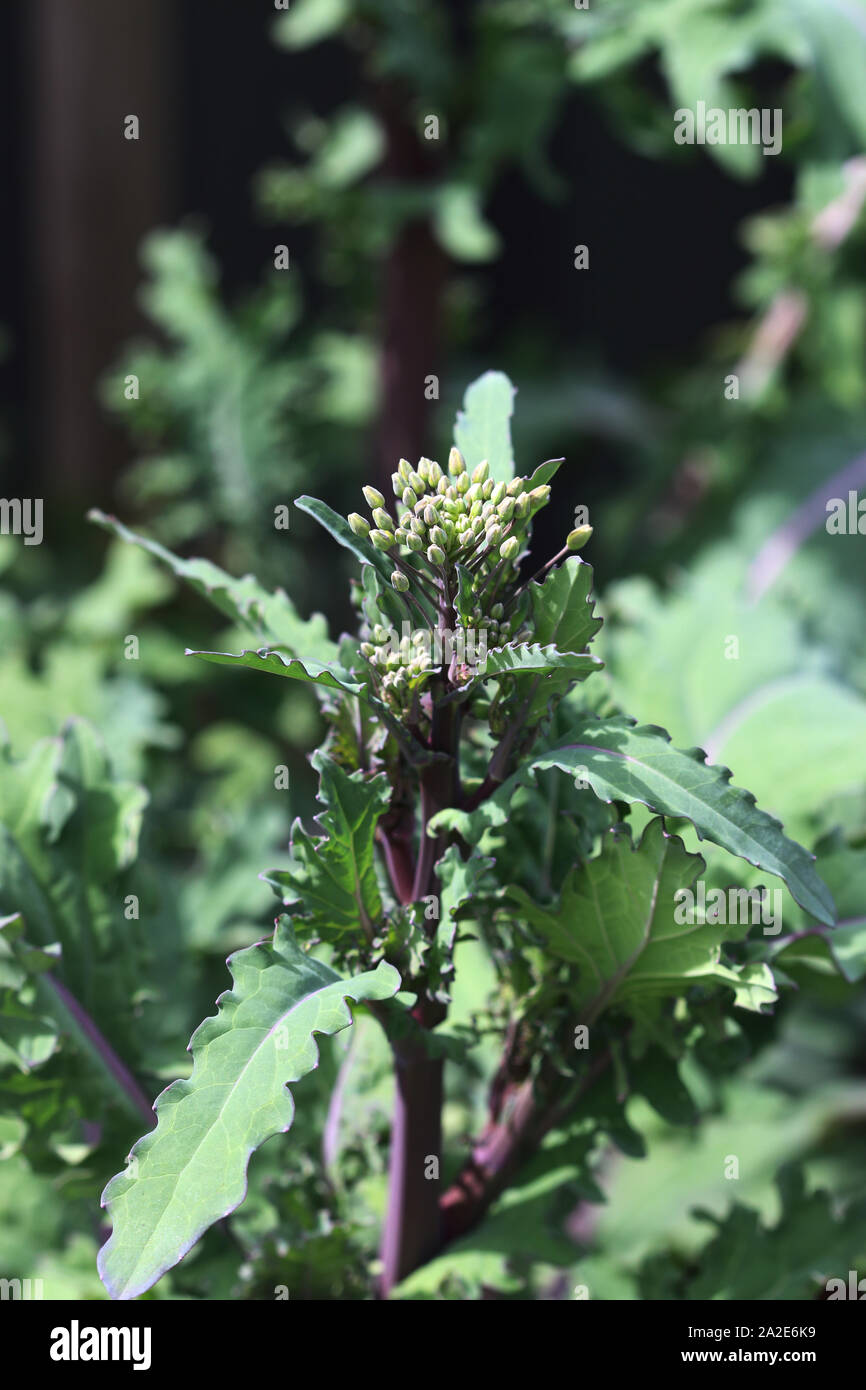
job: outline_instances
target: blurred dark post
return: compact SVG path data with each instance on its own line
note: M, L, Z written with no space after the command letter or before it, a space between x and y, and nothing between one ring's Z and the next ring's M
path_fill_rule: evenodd
M29 127L33 144L29 152L32 279L36 289L32 328L32 434L40 443L42 481L48 491L89 501L104 499L125 453L122 435L110 427L96 396L99 379L136 326L135 289L140 277L138 249L142 236L166 217L169 207L168 155L173 140L170 120L172 33L168 0L31 0L27 8ZM138 116L139 139L125 139L125 117Z
M402 455L414 465L431 446L429 423L432 402L425 398L425 377L444 375L444 365L439 356L443 297L447 282L448 260L435 238L428 217L409 220L399 232L386 261L383 290L381 373L381 408L376 467L379 485L386 497L391 496L390 477ZM425 142L406 119L407 95L384 84L377 92L379 112L385 129L386 147L382 173L400 184L422 183L436 176L436 142Z

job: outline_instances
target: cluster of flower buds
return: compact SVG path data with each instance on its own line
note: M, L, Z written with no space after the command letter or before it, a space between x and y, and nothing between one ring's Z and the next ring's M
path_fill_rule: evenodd
M386 509L385 498L372 486L362 489L372 515L372 525L357 512L347 518L354 534L368 538L376 548L388 553L423 552L432 570L443 571L456 561L480 575L500 565L509 565L514 571L529 520L548 500L550 488L546 485L527 491L527 479L515 478L507 484L490 479L488 462L484 461L470 475L460 452L455 447L450 453L447 475L433 459L421 458L416 471L404 458L391 478L399 512L396 521ZM406 573L398 569L392 579L395 589L403 593L410 585Z
M429 598L432 590L453 602L457 587L455 566L460 566L472 583L471 622L465 629L452 611L455 627L451 646L458 652L449 669L464 679L473 668L471 644L489 649L518 638L523 618L509 603L531 519L549 500L550 487L546 484L532 488L528 478L515 478L507 482L492 480L486 460L469 473L459 449L451 448L447 473L434 461L423 457L415 469L403 458L392 476L396 515L392 516L380 491L369 485L362 490L372 519L353 512L347 520L354 533L394 559L391 585L397 593L410 595L416 586ZM437 651L431 652L431 634L421 629L396 644L390 631L375 624L363 631L362 655L381 673L383 691L402 704L419 677L438 663ZM568 548L579 549L592 530L586 526L569 536Z

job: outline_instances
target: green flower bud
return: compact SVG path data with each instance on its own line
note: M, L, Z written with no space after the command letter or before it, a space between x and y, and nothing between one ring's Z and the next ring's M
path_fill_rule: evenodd
M347 518L350 528L355 535L362 538L367 538L370 532L370 525L360 514L352 512Z
M387 531L392 531L394 528L394 523L392 518L388 512L382 507L376 507L373 511L373 518L378 528Z
M406 543L410 551L417 552L423 548L423 541L420 536L413 532L409 532L407 535Z
M483 505L480 500L474 500L471 505L468 514L471 520L478 518L481 514Z
M412 514L407 510L400 515L400 525L404 528L408 528L411 524L412 518Z
M408 486L414 490L419 497L426 491L426 481L414 470L409 473Z
M424 507L423 516L424 522L429 526L435 526L438 521L438 514L435 508L431 504Z
M496 522L486 530L486 539L487 545L491 548L497 545L501 538L502 534L502 528Z
M373 656L376 650L373 644L368 641L360 643L360 651L363 656L368 659Z
M381 644L387 640L388 632L380 623L373 626L372 637L377 644Z
M401 458L398 465L398 471L400 476L403 481L404 485L408 484L409 476L412 470L408 460Z
M426 483L429 479L429 470L430 460L423 456L419 461L417 468L417 472L419 475Z
M420 518L413 516L410 520L409 527L413 533L422 538L426 537L426 527L424 523Z
M456 489L458 496L465 497L469 490L471 485L468 474L464 472L457 477L456 482Z
M482 484L487 480L489 472L489 462L484 460L472 471L472 482L475 484Z
M492 479L487 479L482 486L482 497L486 500L491 500L495 485Z
M590 538L593 533L593 527L589 525L583 525L569 532L566 543L569 551L576 552L583 548Z
M431 543L444 549L447 547L447 538L444 529L438 525L434 525L431 530L429 536Z
M394 535L385 531L378 529L373 529L370 533L369 539L375 547L383 551L388 551L396 543Z
M431 487L437 487L443 476L443 472L437 461L429 460L429 467L427 476Z
M449 454L448 465L448 471L452 476L458 477L466 472L466 465L462 455L456 447L452 447Z
M504 605L500 602L492 607L490 611L491 613L491 617L498 622L503 617L504 611Z
M517 537L511 536L501 544L499 553L501 558L506 561L510 561L516 558L520 548L520 543Z
M499 502L496 508L497 514L503 524L507 524L512 519L515 509L515 501L513 497L506 496L503 500Z
M524 491L525 485L525 478L515 477L507 483L506 492L506 496L516 498Z
M529 514L531 503L531 496L527 493L523 493L515 499L515 517L519 520L523 520L527 518Z
M485 521L479 514L472 519L471 527L473 533L477 538L485 529Z
M394 532L395 540L399 543L405 545L407 540L407 532L405 528L401 527L397 527Z
M546 484L534 489L528 494L536 509L546 503L550 495L550 485Z
M377 489L371 486L366 486L362 489L365 500L371 509L384 507L385 503L385 498Z
M404 483L400 476L399 472L395 472L391 475L392 487L395 496L399 498L402 493Z
M443 475L436 486L436 491L438 495L444 495L448 487L447 477Z
M417 496L410 486L407 486L404 490L402 496L402 502L407 507L414 508L418 500Z
M409 578L399 570L395 570L391 575L391 584L395 591L402 593L408 592L409 587Z
M438 545L432 544L427 548L427 558L432 565L441 566L445 565L446 557L444 552Z

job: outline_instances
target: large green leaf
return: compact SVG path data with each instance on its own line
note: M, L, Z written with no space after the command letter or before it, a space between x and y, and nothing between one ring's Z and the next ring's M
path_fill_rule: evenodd
M702 749L680 750L673 747L665 731L653 726L638 726L626 716L603 718L589 718L574 726L559 746L536 754L472 815L453 811L434 819L432 830L445 822L474 841L487 826L506 823L515 789L542 769L557 768L576 777L580 775L603 801L639 802L658 814L691 820L700 839L707 839L757 867L783 878L795 899L823 923L833 923L835 914L832 898L815 871L813 856L783 834L780 823L757 808L753 795L730 784L730 770L707 764Z
M372 778L361 773L349 774L319 751L311 759L320 776L319 800L325 808L315 821L325 835L318 837L310 836L297 821L293 830L291 863L287 869L270 871L263 876L276 890L285 904L304 918L297 928L329 941L348 932L371 931L382 917L382 904L375 873L374 844L378 822L390 802L390 785L384 773Z
M272 940L244 949L229 959L235 988L220 997L218 1014L203 1021L190 1042L194 1067L189 1079L175 1082L156 1100L157 1128L133 1147L129 1169L111 1180L102 1197L114 1230L99 1256L99 1272L113 1299L131 1299L144 1292L189 1251L207 1228L244 1201L249 1157L267 1138L291 1128L295 1104L288 1086L316 1068L319 1053L313 1034L331 1035L353 1022L346 1001L382 1000L395 995L400 983L398 972L385 962L352 980L343 980L327 966L300 950L287 917L279 920Z
M557 901L547 907L535 903L523 889L513 886L506 894L556 957L578 968L578 978L571 996L577 1016L584 1022L594 1022L604 1010L614 1005L629 1009L652 997L679 996L694 984L723 984L735 990L740 1005L753 1009L776 998L772 976L767 966L732 967L720 959L724 940L745 936L750 923L678 922L676 910L680 890L690 890L705 866L702 858L688 853L679 838L665 835L661 818L652 820L636 848L627 827L615 828L604 837L600 854L570 871Z
M325 619L318 613L307 620L301 619L288 596L280 589L272 593L262 587L251 574L236 580L209 560L201 558L183 559L174 555L159 543L130 530L115 518L93 508L87 515L90 520L153 555L227 616L248 628L265 644L281 646L294 654L312 657L325 664L337 660L337 646L329 639Z
M470 472L485 459L489 462L490 477L498 481L508 481L514 476L514 461L510 425L515 389L506 374L489 370L469 386L465 393L463 410L458 412L455 427L455 440Z

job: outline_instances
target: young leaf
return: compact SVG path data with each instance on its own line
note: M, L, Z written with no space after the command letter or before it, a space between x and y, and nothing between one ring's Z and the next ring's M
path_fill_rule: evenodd
M316 661L285 656L279 651L263 648L257 651L246 651L237 654L186 649L186 655L191 655L214 664L237 666L331 688L343 690L351 694L361 694L365 688L356 682L339 666L329 666Z
M594 1022L606 1008L616 1004L627 1010L651 997L680 996L692 985L722 983L739 992L737 1002L747 1007L773 1002L777 994L767 966L742 970L721 962L721 945L725 940L744 936L750 923L677 922L678 892L689 889L706 866L701 856L689 854L679 838L665 835L661 818L649 823L638 846L633 846L628 828L613 829L604 837L600 854L573 869L566 878L559 900L546 908L536 904L522 888L510 887L506 896L518 905L527 922L538 931L556 957L577 967L578 975L572 1001L581 1022Z
M534 621L534 638L542 646L553 644L562 652L583 652L603 623L593 613L594 604L589 599L593 581L593 569L577 556L570 556L541 583L533 583L528 587Z
M235 1209L245 1198L247 1167L251 1154L271 1136L291 1128L295 1105L288 1086L316 1068L319 1053L313 1034L332 1035L353 1022L346 1000L383 1000L394 996L401 982L397 971L386 962L352 980L342 980L332 969L303 952L294 938L288 917L281 917L272 940L242 950L229 958L235 988L220 997L218 1015L205 1020L192 1037L193 1070L189 1079L175 1082L156 1100L157 1128L133 1146L130 1168L110 1180L102 1199L112 1224L112 1236L99 1253L99 1273L113 1299L131 1299L143 1293L184 1256L209 1226Z
M269 871L261 876L274 887L285 904L304 917L303 930L330 941L346 932L364 930L369 937L382 915L382 905L376 878L374 859L374 841L378 822L390 802L390 787L385 774L370 778L360 773L348 774L319 751L310 760L320 776L319 799L326 809L315 819L324 834L321 838L310 837L296 821L292 841L292 860L289 869Z
M513 675L531 674L538 677L555 673L566 676L568 683L584 679L595 670L600 669L603 664L598 658L587 654L578 654L558 649L555 645L522 644L495 648L487 652L483 661L479 660L479 679L490 679Z
M300 618L293 604L282 589L272 593L262 587L251 574L236 580L209 560L201 558L183 559L174 555L159 543L130 530L116 519L93 508L88 514L88 519L151 554L213 604L220 612L250 629L265 644L278 645L295 654L315 657L323 664L335 662L338 655L337 646L329 639L325 620L320 613L305 621Z
M347 549L362 563L371 564L386 584L390 585L390 577L394 567L386 554L375 547L370 541L356 535L351 529L346 519L318 499L305 495L295 500L295 506L300 510L310 515L324 527L340 545Z
M486 458L489 464L489 476L496 481L508 482L514 475L514 462L510 426L515 389L506 374L488 370L467 388L464 398L464 409L458 412L454 431L456 444L463 456L469 473Z

